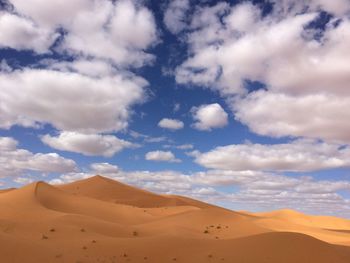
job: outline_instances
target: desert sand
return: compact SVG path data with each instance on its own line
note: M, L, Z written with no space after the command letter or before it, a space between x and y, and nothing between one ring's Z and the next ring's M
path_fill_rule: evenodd
M284 210L262 213L236 212L185 197L156 194L129 186L101 176L97 176L65 185L55 186L42 182L36 182L21 188L0 191L0 263L39 263L62 262L70 263L97 262L186 262L190 263L203 262L274 263L350 263L350 220L332 217L312 216L289 210Z

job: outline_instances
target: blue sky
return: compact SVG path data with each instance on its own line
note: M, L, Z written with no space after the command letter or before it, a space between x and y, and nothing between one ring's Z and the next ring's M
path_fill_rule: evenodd
M54 183L64 183L89 177L97 173L156 192L187 195L235 209L261 211L288 207L310 213L350 217L350 138L349 113L346 107L350 105L350 54L347 48L350 44L350 4L345 0L326 2L321 0L249 1L190 1L76 0L61 6L60 1L9 0L0 2L0 180L1 188L17 187L39 179Z

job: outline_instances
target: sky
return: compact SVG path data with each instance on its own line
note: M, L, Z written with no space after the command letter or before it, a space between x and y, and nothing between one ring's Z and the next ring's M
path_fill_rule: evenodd
M177 194L189 196L236 210L262 211L289 208L308 213L333 215L350 218L350 4L347 0L294 0L234 1L186 0L161 1L151 0L70 0L0 0L0 188L18 187L40 180L55 184L68 183L98 174L159 193Z

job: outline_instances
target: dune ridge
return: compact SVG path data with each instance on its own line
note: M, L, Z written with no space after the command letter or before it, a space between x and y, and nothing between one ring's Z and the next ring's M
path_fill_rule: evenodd
M311 262L346 263L350 262L350 220L331 217L311 216L290 210L283 210L264 213L236 212L185 197L173 195L161 195L140 189L100 176L96 176L87 179L59 186L50 185L44 182L36 182L20 188L0 192L0 262L25 262L29 263L48 262L172 262L232 262L307 263Z

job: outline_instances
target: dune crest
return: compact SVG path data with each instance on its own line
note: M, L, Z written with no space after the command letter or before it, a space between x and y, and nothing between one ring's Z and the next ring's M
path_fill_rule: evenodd
M68 184L55 186L42 182L36 182L20 188L0 192L0 248L1 262L27 263L48 262L172 262L176 261L192 263L201 262L232 262L307 263L311 262L328 263L350 263L350 220L331 217L310 216L291 210L284 210L265 213L249 213L232 211L189 198L175 195L160 195L134 187L100 176L95 176L87 179Z

